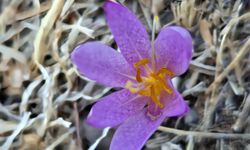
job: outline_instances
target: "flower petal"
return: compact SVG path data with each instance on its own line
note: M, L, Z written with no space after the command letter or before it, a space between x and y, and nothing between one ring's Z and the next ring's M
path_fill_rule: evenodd
M162 29L157 38L154 45L155 46L157 66L155 67L158 69L165 67L177 75L183 74L188 68L192 55L192 39L190 35L186 29L179 27L173 26L175 27L167 27L163 29Z
M146 30L142 24L134 14L127 8L120 4L116 2L110 0L105 2L104 9L106 14L106 18L111 31L117 44L121 51L121 52L128 62L132 65L137 62L142 58L151 58L151 44L147 33Z
M109 127L113 127L120 124L121 123L126 119L132 115L136 114L137 113L141 110L143 109L147 102L147 98L138 96L137 94L132 94L129 90L125 89L122 90L114 93L107 96L103 98L94 105L91 110L87 118L87 123L94 126L95 127L100 128Z
M125 121L121 126L119 126L113 137L110 148L110 150L139 150L142 148L145 143L155 131L165 118L162 114L157 120L151 120L146 114L147 109L143 109L145 110L141 112Z
M191 49L191 52L193 48L192 42L192 38L189 32L185 29L179 26L169 26L168 28L172 29L176 31L180 34L182 35L182 36L185 40L187 44L188 48L186 49ZM190 53L188 53L190 58L191 56L192 58L192 52Z
M162 98L162 102L164 103L165 107L163 110L163 115L166 117L170 117L181 116L188 112L189 111L189 107L188 106L184 100L182 96L179 92L175 90L171 95L165 94Z
M85 75L89 78L103 84L107 86L120 87L126 86L125 85L125 83L130 79L130 75L134 73L134 71L131 67L126 61L120 53L105 45L99 42L87 42L89 43L82 44L75 48L71 55L71 59L72 61L77 67L80 72L80 73Z

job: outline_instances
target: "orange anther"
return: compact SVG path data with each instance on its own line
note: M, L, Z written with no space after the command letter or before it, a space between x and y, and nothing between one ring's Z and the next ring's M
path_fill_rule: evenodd
M163 79L160 77L154 74L152 74L152 78L153 76L157 81L158 79L159 83L164 90L168 93L171 94L173 92L172 89L168 86L164 80L165 79Z
M156 107L162 108L165 106L161 103L160 98L162 92L167 92L168 94L172 94L173 92L172 88L169 86L166 80L166 76L173 77L174 75L174 73L169 70L165 68L161 68L158 72L154 72L154 71L147 68L150 61L149 59L144 58L134 64L134 66L136 70L136 78L135 78L137 83L133 83L132 81L128 81L125 86L128 89L133 93L137 93L139 95L148 97L155 103ZM142 75L141 69L146 69L146 72L143 72L144 73L142 77Z
M157 73L157 75L164 74L169 75L167 76L173 77L175 74L169 70L165 68L161 68Z
M141 66L145 65L149 63L149 59L144 59L146 58L143 59L139 61L134 64L134 67L137 68Z
M141 73L139 68L137 68L136 71L136 79L138 82L142 82Z
M155 89L152 85L150 88L151 95L151 99L152 97L153 102L161 108L163 108L163 105L158 98L155 92Z

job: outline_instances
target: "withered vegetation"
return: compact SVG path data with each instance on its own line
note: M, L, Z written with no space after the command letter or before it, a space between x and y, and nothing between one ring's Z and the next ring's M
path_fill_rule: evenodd
M73 48L79 44L91 40L99 40L117 49L114 40L107 26L102 8L103 1L93 0L10 0L0 0L0 122L0 150L16 149L21 150L84 149L108 149L113 130L107 129L95 129L86 125L84 120L92 105L101 97L118 89L113 89L98 84L82 76L80 77L70 60L70 54ZM193 39L193 58L189 70L182 76L173 80L190 107L190 112L185 116L178 118L168 118L150 139L145 146L146 150L191 149L250 149L250 143L250 92L250 2L246 0L173 0L169 1L159 0L121 0L119 1L134 11L139 18L143 21L149 33L152 32L153 15L158 15L160 19L156 30L157 34L162 27L170 25L180 25L187 28L191 32Z

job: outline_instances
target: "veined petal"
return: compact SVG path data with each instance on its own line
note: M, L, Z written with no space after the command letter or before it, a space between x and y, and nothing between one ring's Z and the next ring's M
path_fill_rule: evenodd
M165 118L162 114L157 120L151 120L146 114L147 110L145 108L144 111L142 111L136 115L132 116L127 120L120 126L118 128L114 135L111 143L110 150L140 150L143 146L145 143L155 131Z
M106 14L106 18L111 31L117 44L121 51L121 52L128 62L132 65L137 62L143 58L151 58L151 46L149 38L145 28L135 15L127 8L117 2L107 0L104 6L104 9Z
M171 71L176 75L179 75L184 73L188 68L192 55L192 39L190 35L186 29L180 27L174 26L172 27L167 27L161 30L155 42L156 61L157 67L155 68L159 69L163 67L165 67Z
M163 115L166 117L170 117L181 116L188 112L189 111L189 107L188 106L184 100L182 96L178 91L174 90L174 91L171 95L167 94L164 94L161 99L165 106L163 110Z
M142 110L143 108L146 104L148 100L147 98L138 96L137 94L132 94L129 90L125 89L122 90L117 92L116 92L105 97L101 99L93 106L87 118L87 123L99 128L109 127L113 127L118 125L121 123L130 116L135 114Z
M83 74L89 78L107 86L120 87L126 86L125 85L125 84L130 78L130 76L134 76L135 72L123 57L120 53L109 47L99 42L87 42L89 43L82 44L75 48L71 55L71 59L73 63L74 63L81 74Z

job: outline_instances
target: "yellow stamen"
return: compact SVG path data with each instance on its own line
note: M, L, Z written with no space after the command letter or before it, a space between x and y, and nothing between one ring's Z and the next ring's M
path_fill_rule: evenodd
M139 95L150 97L150 93L149 93L148 89L144 89L137 92Z
M149 59L145 59L145 58L135 63L134 66L136 69L141 66L144 66L149 63Z
M165 74L171 77L174 77L174 73L169 70L165 68L161 68L157 73L157 75L164 74Z
M160 16L156 15L155 14L154 19L157 23L159 21L159 17Z
M133 87L132 88L132 83L129 79L126 83L125 88L129 89L131 93L136 93L137 91L137 89Z
M142 82L141 74L140 69L141 68L137 68L136 71L136 79L138 82Z
M151 86L150 89L151 95L151 99L152 97L153 102L161 108L163 108L163 105L158 98L158 96L156 95L154 86Z
M151 98L151 100L155 103L157 107L162 108L164 107L160 100L160 96L162 92L168 92L166 93L171 94L174 92L173 91L170 86L166 83L166 76L172 77L175 75L171 71L165 68L161 68L158 72L154 72L154 70L149 72L146 72L146 76L142 76L141 71L142 67L144 67L144 69L148 69L145 67L149 67L146 65L149 64L149 59L142 59L134 64L134 66L136 70L136 81L139 83L134 83L131 81L127 81L126 85L124 86L128 89L133 93L137 93L137 94Z
M162 78L158 76L153 74L152 76L157 80L159 81L159 83L161 86L167 93L172 94L173 91L172 90L165 82L163 78L162 80Z

